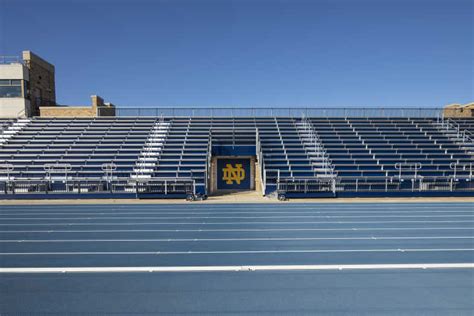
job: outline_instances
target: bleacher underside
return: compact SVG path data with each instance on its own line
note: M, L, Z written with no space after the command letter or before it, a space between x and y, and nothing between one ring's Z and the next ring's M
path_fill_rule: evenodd
M54 119L36 118L25 120L0 120L0 199L91 198L192 198L209 195L212 175L211 157L240 153L246 156L255 156L258 165L256 177L263 195L276 195L283 199L289 197L373 197L412 196L474 196L473 174L474 154L474 118L444 119L428 117L270 117L138 117Z

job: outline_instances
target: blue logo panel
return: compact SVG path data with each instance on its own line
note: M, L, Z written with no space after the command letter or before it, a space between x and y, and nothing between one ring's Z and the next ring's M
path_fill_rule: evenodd
M217 189L239 189L246 190L250 189L251 170L250 167L250 159L217 159Z

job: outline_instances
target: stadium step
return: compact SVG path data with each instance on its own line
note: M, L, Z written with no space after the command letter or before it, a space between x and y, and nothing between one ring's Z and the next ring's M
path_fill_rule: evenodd
M313 127L310 121L304 118L299 121L293 123L298 133L300 139L303 145L305 151L311 164L316 177L323 175L334 175L334 169L328 155L322 142L319 136Z
M3 130L2 134L0 134L0 145L3 145L7 143L9 139L13 138L16 135L26 127L31 121L30 119L18 119L10 125L7 129Z
M142 179L151 178L163 149L171 126L171 122L165 122L162 118L153 125L145 143L137 160L131 176L132 179ZM132 181L132 186L135 185Z

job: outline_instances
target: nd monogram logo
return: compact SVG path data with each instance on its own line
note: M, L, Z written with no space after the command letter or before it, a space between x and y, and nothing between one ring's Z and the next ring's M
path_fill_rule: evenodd
M240 185L242 180L244 180L246 175L245 173L245 169L242 168L242 164L235 164L235 167L232 166L232 164L226 164L226 167L222 169L223 173L223 180L227 182L226 183L230 185L233 184L233 181Z

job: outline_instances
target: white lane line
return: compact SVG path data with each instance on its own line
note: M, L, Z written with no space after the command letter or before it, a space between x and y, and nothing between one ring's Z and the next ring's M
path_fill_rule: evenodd
M135 220L139 219L146 220L175 220L180 219L184 220L193 219L287 219L294 218L298 219L303 218L325 218L329 219L344 218L352 219L353 218L474 218L474 214L460 215L392 215L383 214L379 215L302 215L280 216L181 216L131 216L127 217L121 216L105 216L99 217L95 216L73 217L15 217L1 218L1 220L27 221L32 220L36 221L40 220L44 221L55 220Z
M209 242L232 241L301 241L324 240L432 240L455 239L474 239L474 236L390 236L386 237L384 236L380 237L376 236L367 236L365 237L279 237L257 238L180 238L139 239L64 239L40 240L34 239L0 240L0 243L66 243L89 242Z
M102 223L80 223L76 222L68 223L69 222L61 223L0 223L0 226L102 226L129 226L133 225L137 226L144 225L291 225L314 224L381 224L404 223L474 223L474 220L439 220L429 221L431 220L423 221L398 221L392 220L390 221L308 221L298 222L294 221L290 222L285 221L249 222L172 222L128 222L126 223L122 222L112 223L108 222Z
M221 214L336 214L340 213L345 214L362 214L366 213L370 214L377 213L383 214L410 213L410 214L417 213L444 213L448 214L453 213L474 213L474 209L472 207L465 210L395 210L388 212L384 209L379 211L368 210L364 211L338 211L329 210L299 211L295 210L289 211L235 211L213 212L208 211L202 212L188 212L190 211L182 212L176 211L170 212L154 211L142 212L144 211L128 212L94 212L88 211L78 212L74 211L58 212L40 212L42 211L28 213L24 212L10 211L4 213L0 211L0 217L5 216L16 216L39 215L82 215L86 216L95 215L171 215L201 215L208 214L206 215Z
M297 209L318 208L339 208L344 209L353 208L379 208L383 207L402 208L437 208L446 206L455 207L468 207L474 204L474 202L468 202L458 203L454 202L438 203L283 203L275 201L277 203L255 203L257 204L245 203L236 204L230 203L223 203L217 204L213 203L175 204L162 203L152 204L139 204L135 203L127 204L81 204L57 205L53 204L37 205L5 205L6 208L31 210L36 209L41 210L45 209L60 210L67 208L84 209L95 209L102 208L106 211L112 210L135 209L171 209L216 210L224 208L244 209L249 208L271 209L280 208L285 208L289 207Z
M429 207L423 208L398 208L386 207L378 209L356 208L349 208L345 209L337 208L283 208L269 209L267 210L259 208L249 212L249 208L242 209L218 210L209 209L197 210L192 208L174 209L135 209L131 208L116 210L109 210L101 208L96 211L89 209L78 210L74 209L65 210L65 209L55 211L50 209L45 210L31 211L31 209L20 210L16 209L4 209L0 211L0 214L9 213L34 214L42 214L83 213L107 214L128 213L139 213L186 214L205 214L209 213L214 214L243 214L256 212L265 214L280 213L289 213L293 212L302 213L327 212L336 213L372 213L403 212L434 212L438 213L461 212L471 212L474 205L473 206L459 207L450 207L447 209L438 208L434 209Z
M242 229L129 229L93 230L49 230L0 230L0 233L48 233L46 234L55 233L109 233L140 232L177 232L181 233L194 232L278 232L283 231L287 232L296 231L372 231L417 230L474 230L474 226L470 227L406 227L368 228L361 227L361 228L356 227L342 228L282 228Z
M183 272L239 272L262 271L305 271L312 270L316 271L325 270L385 270L392 269L396 270L403 269L474 269L474 263L412 263L408 264L364 264L320 265L248 265L226 266L174 266L170 267L160 266L122 267L47 267L40 268L38 267L32 268L0 268L0 273L8 274L19 273L122 273L145 272L172 272L176 273Z
M51 212L57 211L58 212L64 211L64 208L71 209L76 209L89 210L93 208L100 209L101 212L105 211L110 212L124 210L134 210L141 211L146 210L167 211L172 210L177 212L194 210L198 212L202 211L205 212L218 212L223 209L226 210L229 208L236 209L243 209L256 208L260 210L269 209L269 213L275 210L290 208L296 210L349 210L364 210L368 209L377 210L382 210L419 209L437 209L449 206L450 209L471 209L474 203L456 204L449 203L447 204L430 204L426 203L421 204L362 204L347 204L341 205L327 204L303 205L299 204L259 204L255 205L247 204L234 205L228 204L207 204L196 207L191 205L185 205L183 208L182 205L171 206L162 205L158 204L149 206L145 205L138 207L131 204L129 206L119 207L115 206L111 208L107 205L66 205L60 208L55 205L46 205L43 207L33 206L40 211L46 209ZM32 206L21 206L3 206L7 209L3 211L10 211L12 210L24 212L31 212Z
M270 254L303 253L367 253L384 252L388 253L399 252L459 252L474 251L474 248L390 248L388 249L317 249L295 250L246 250L224 251L149 251L129 252L125 251L97 252L26 252L4 253L0 253L0 256L42 256L59 255L63 256L90 255L172 255L192 255L215 254Z

